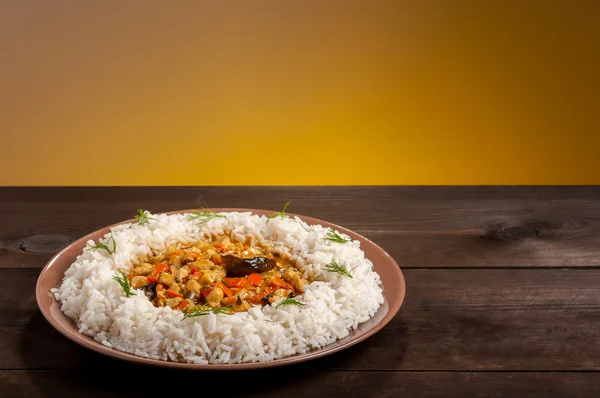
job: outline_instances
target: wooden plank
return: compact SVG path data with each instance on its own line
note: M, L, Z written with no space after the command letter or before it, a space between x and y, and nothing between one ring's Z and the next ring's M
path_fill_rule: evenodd
M597 330L600 319L600 269L536 269L483 270L479 269L410 269L405 272L407 287L406 301L397 317L379 333L354 347L315 362L314 366L331 369L352 370L401 370L418 371L441 370L460 371L487 370L518 371L600 370L600 335ZM31 269L0 270L0 369L76 369L85 367L120 369L125 364L87 351L64 338L51 328L38 311L32 294L38 271Z
M543 239L520 241L513 241L502 239L488 239L482 236L483 231L461 232L442 234L395 231L378 231L353 228L353 230L373 241L389 253L403 269L412 268L508 268L555 267L559 268L592 267L600 267L600 242L591 231L588 236L572 237L550 240ZM41 269L60 248L61 242L78 238L102 226L110 224L98 222L91 226L83 221L75 232L69 232L59 221L55 221L51 231L53 236L43 235L23 235L38 240L37 249L42 252L26 252L20 248L23 238L19 239L5 247L0 247L0 268L32 268Z
M600 387L597 373L563 373L455 372L331 372L302 365L270 370L266 376L265 372L207 373L200 375L196 372L178 371L132 366L119 378L112 369L92 369L84 371L0 371L0 392L11 397L134 397L171 396L174 390L173 383L161 381L185 380L184 387L175 389L184 395L186 390L193 391L201 388L203 394L216 394L220 397L308 397L442 397L451 398L474 397L517 397L540 398L565 397L597 397Z
M379 244L404 267L583 267L600 266L600 246L598 238L600 230L600 187L163 187L157 188L0 188L0 268L41 268L62 245L106 225L132 217L139 207L156 212L204 206L241 207L279 209L288 198L293 201L291 211L327 220L354 230Z

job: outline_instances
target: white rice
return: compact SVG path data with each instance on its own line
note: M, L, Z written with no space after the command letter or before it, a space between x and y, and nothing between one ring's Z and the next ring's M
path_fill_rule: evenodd
M348 335L350 331L373 316L383 302L380 277L373 269L372 261L366 259L358 241L342 244L324 240L329 230L319 225L308 226L296 219L278 217L270 220L250 213L221 213L228 218L214 218L202 225L200 221L188 221L187 215L153 215L149 225L125 224L114 227L111 232L116 244L116 251L112 255L101 249L84 251L69 268L60 287L51 291L61 303L61 310L77 324L79 332L92 337L105 346L147 358L203 364L235 363L269 361L323 347ZM289 253L306 278L314 281L306 286L304 294L295 298L305 304L303 308L292 305L253 307L247 312L224 315L211 314L183 320L182 313L167 307L155 308L141 290L135 290L136 295L126 298L120 285L112 279L118 269L128 270L136 263L146 260L153 250L163 250L175 243L193 243L201 239L211 240L213 236L227 234L234 240L243 241L246 237L272 245L280 251ZM348 270L352 270L353 278L323 270L323 266L334 260L345 263Z

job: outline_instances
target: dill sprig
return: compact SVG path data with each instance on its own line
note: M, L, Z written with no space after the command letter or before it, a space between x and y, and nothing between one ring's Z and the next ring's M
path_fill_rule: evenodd
M222 314L225 315L230 315L234 312L232 306L227 306L223 307L213 308L206 304L200 306L196 306L192 308L186 312L183 319L191 318L194 317L207 315L211 313L218 315Z
M330 241L338 243L347 243L351 242L351 239L345 238L340 235L335 231L331 229L329 229L327 235L328 236L323 239L326 241Z
M109 237L105 242L105 243L98 242L98 243L94 245L88 244L86 245L86 249L95 251L99 249L103 249L105 250L110 254L111 254L115 253L116 249L116 242L113 237L112 232Z
M338 263L337 261L333 260L332 261L332 262L324 266L324 270L328 271L329 272L335 272L343 276L346 276L350 278L354 278L353 277L350 272L353 270L348 271L345 264L343 263Z
M287 217L286 211L287 207L291 204L291 201L289 201L285 203L285 204L282 211L280 212L275 212L268 216L268 220L270 220L277 217L281 217L283 220L286 216Z
M151 220L155 220L154 218L148 217L149 212L145 210L141 209L138 209L138 215L135 216L135 219L137 219L140 226L144 226L149 225L149 221Z
M122 288L124 292L126 297L128 298L132 295L135 295L135 293L131 291L131 287L126 273L124 271L120 270L120 272L119 270L120 276L117 275L113 276L113 280L117 281L120 285Z
M298 220L293 220L296 222L306 231L310 233L311 232L308 228L303 225L302 221Z
M227 217L225 216L209 210L205 208L202 208L203 211L197 211L193 212L189 215L188 216L188 221L200 220L200 225L202 225L215 218L223 218L227 219Z
M303 307L306 305L294 299L283 299L276 305L276 309L280 308L282 306L290 305L294 305L299 307Z

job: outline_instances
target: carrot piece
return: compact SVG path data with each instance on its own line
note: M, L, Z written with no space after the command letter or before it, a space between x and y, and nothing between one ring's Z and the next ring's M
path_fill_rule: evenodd
M274 277L272 281L272 285L279 287L284 287L285 285L285 281L278 277Z
M264 298L268 295L264 292L262 292L257 294L252 297L246 300L252 304L260 304L263 298Z
M276 289L276 288L272 286L269 286L261 288L263 292L267 293L265 294L267 295L272 294Z
M170 270L169 266L163 263L159 263L155 268L155 269L147 278L150 283L155 282L157 281L161 272L169 272Z
M245 287L247 279L242 277L239 278L225 278L224 277L223 282L226 286L231 287L241 288Z
M197 259L202 256L202 253L190 251L186 253L186 255L195 259Z
M183 294L175 292L176 291L171 290L167 290L167 296L171 298L178 297L183 298Z
M214 254L211 259L214 264L219 265L223 264L222 258L221 258L220 254Z
M230 289L222 283L221 282L217 282L215 285L215 286L221 288L219 289L223 290L225 296L228 297L233 295Z
M196 277L199 278L201 277L201 273L198 269L194 268L191 272L191 275Z
M228 297L222 299L221 302L222 305L232 305L236 303L237 301L237 297Z
M182 310L186 308L188 303L187 302L186 300L182 300L177 306L172 309Z
M215 250L216 250L221 253L225 252L226 250L225 246L223 244L219 244L219 245L214 246Z
M272 285L282 288L288 289L292 289L293 287L294 286L289 283L284 281L280 278L279 277L275 277L272 282Z
M248 281L253 285L255 286L259 286L263 282L263 278L261 274L257 273L251 273L251 274L247 276Z
M153 273L168 272L170 269L168 265L163 263L158 263Z

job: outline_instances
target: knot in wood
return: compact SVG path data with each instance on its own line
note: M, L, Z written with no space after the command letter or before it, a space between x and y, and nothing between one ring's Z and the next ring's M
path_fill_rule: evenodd
M512 226L501 229L500 233L504 238L512 240L518 240L537 237L539 235L539 231L535 228L523 226Z
M45 234L43 235L36 235L26 238L19 242L18 246L21 251L32 253L55 253L67 246L73 240L69 237L64 235L54 234Z

